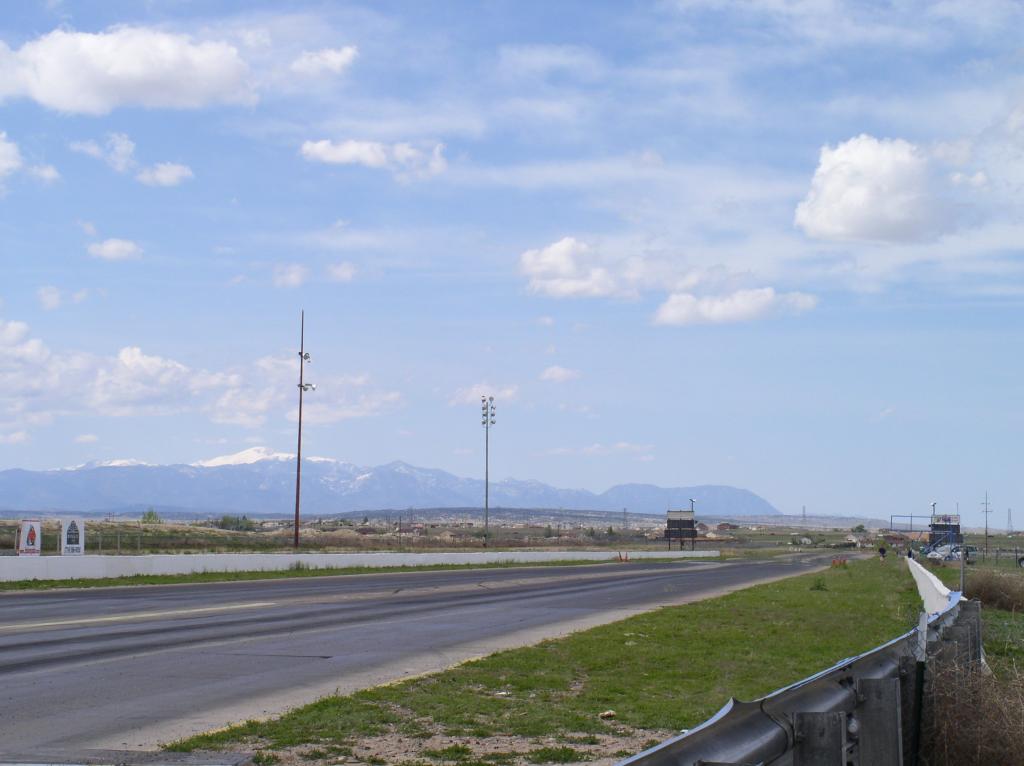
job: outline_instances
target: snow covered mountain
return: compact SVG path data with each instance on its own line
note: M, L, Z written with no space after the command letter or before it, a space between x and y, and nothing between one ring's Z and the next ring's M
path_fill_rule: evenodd
M132 460L94 462L72 468L46 471L0 470L0 511L91 511L146 505L253 514L286 515L294 504L295 455L258 448L187 465L150 465ZM399 461L376 467L364 467L328 458L312 457L303 459L303 508L307 513L321 515L365 510L483 506L483 480L462 478L438 469L419 468ZM686 508L693 497L701 513L717 516L767 515L779 513L769 502L747 490L724 486L666 487L625 483L598 494L585 490L561 489L538 482L512 479L490 482L491 507L618 511L626 508L635 513L662 513L668 508Z

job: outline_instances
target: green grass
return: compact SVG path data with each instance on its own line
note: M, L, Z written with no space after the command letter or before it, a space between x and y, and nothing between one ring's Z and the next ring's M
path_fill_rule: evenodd
M919 607L918 595L906 568L872 560L743 590L715 599L655 611L530 647L501 652L438 674L315 702L269 722L253 722L172 744L171 750L217 749L240 744L270 750L300 745L348 745L360 737L424 727L451 737L488 737L499 733L530 738L614 733L623 728L662 731L691 727L714 713L731 696L750 700L896 636L913 626ZM599 713L610 708L617 712L614 721L600 720Z
M1018 668L1024 668L1024 616L1021 612L993 608L986 606L983 599L982 608L983 632L983 643L987 661L997 673L1009 671L1014 665ZM929 568L949 587L955 589L959 587L959 568L958 564ZM972 574L985 567L982 565L968 566L965 574L967 583L967 595L971 597L971 584ZM1018 577L1024 581L1024 570L1017 569L1003 572L1006 577Z
M115 578L48 580L28 580L0 582L0 591L51 590L58 589L150 585L184 584L331 576L470 569L581 566L613 563L612 559L600 560L565 560L534 562L507 562L421 565L408 565L385 567L360 566L339 568L311 568L305 567L276 571L207 572L177 575L138 575ZM676 562L680 559L635 559L633 563Z

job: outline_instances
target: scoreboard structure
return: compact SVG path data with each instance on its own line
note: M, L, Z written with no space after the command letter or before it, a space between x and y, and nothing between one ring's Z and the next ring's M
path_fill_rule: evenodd
M963 537L961 531L960 518L959 514L938 514L932 516L929 528L929 545L954 544L963 544Z
M664 536L668 541L670 551L674 540L678 540L681 551L686 540L690 541L691 551L697 536L697 531L695 527L694 511L675 510L668 510Z

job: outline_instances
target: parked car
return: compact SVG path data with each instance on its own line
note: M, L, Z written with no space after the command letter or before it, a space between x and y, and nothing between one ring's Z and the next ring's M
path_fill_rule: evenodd
M976 560L977 547L972 545L964 546L957 544L949 544L938 546L927 554L927 559L935 561L959 561L963 555L967 563L971 563Z

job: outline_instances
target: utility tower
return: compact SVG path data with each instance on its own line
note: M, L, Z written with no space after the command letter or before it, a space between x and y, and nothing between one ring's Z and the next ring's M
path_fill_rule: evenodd
M990 506L987 489L986 489L984 502L981 504L983 507L983 512L985 515L985 557L987 558L989 551L989 515L992 511Z
M1007 533L1008 535L1013 533L1012 516L1012 509L1008 508L1007 513Z

